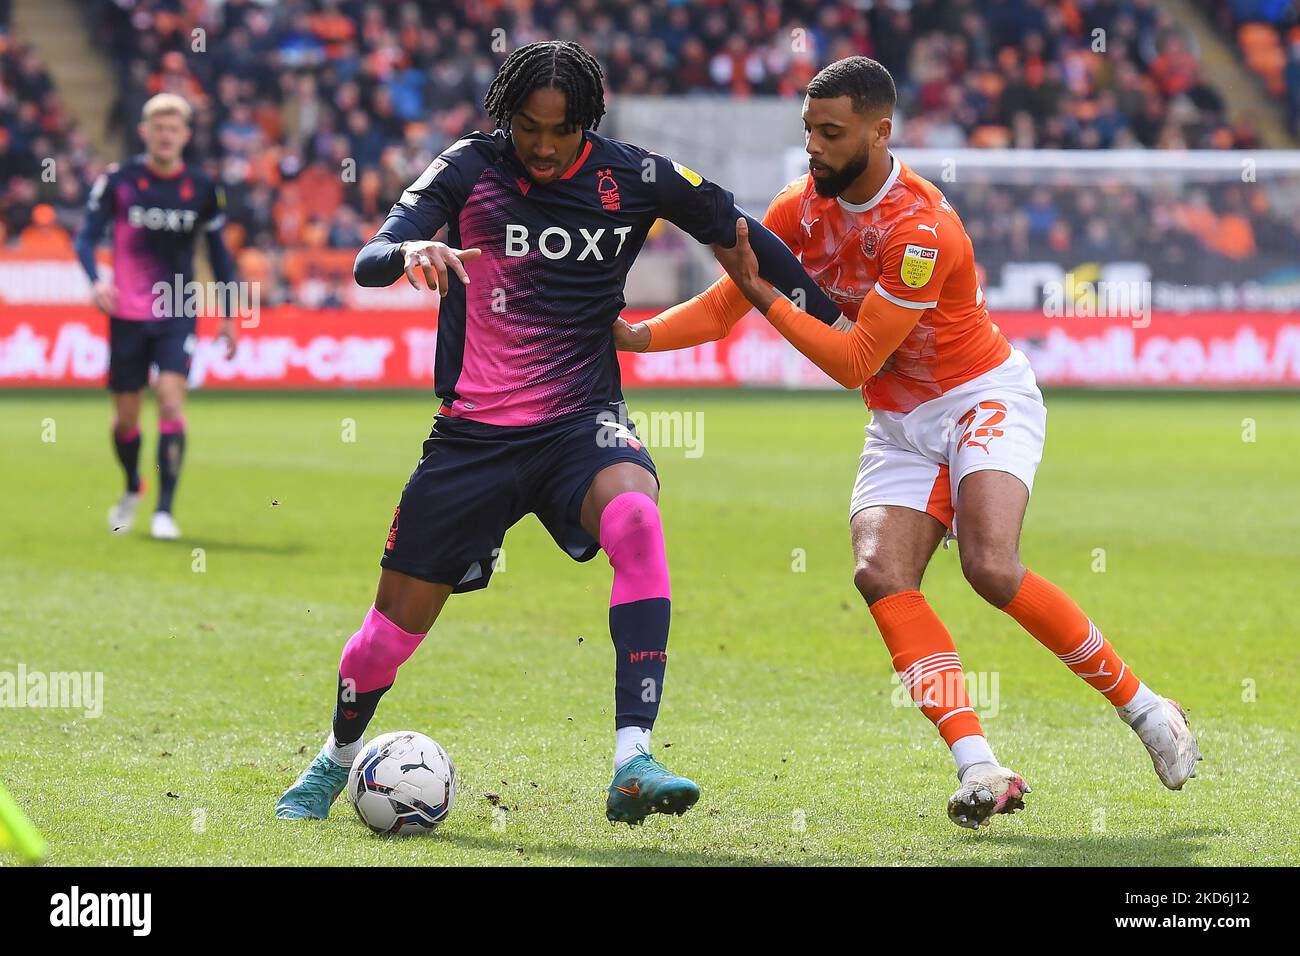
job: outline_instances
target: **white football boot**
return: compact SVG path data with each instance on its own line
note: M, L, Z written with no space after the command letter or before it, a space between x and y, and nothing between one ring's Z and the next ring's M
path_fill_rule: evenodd
M1190 728L1184 711L1176 701L1161 697L1159 703L1131 720L1130 725L1140 738L1151 758L1156 772L1164 786L1172 790L1180 790L1189 778L1196 777L1196 764L1201 758L1198 742Z
M977 829L995 814L1012 813L1024 807L1023 797L1032 791L1020 775L1009 769L985 762L974 764L967 768L962 778L962 786L950 797L947 807L948 817L958 826Z
M124 493L117 503L110 507L107 517L109 530L115 534L124 534L130 531L142 496L140 492L133 493L128 491Z
M178 540L182 533L170 513L158 511L153 514L151 525L151 534L153 538L161 540Z

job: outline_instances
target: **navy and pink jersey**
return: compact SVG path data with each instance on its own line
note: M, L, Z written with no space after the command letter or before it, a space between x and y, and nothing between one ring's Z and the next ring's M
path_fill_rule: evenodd
M94 249L107 225L112 227L113 280L118 293L119 311L115 317L132 320L155 320L166 316L174 296L156 294L155 285L161 282L171 288L180 274L182 284L192 280L195 243L200 234L207 235L214 274L219 281L229 281L234 275L219 231L225 223L224 196L220 186L200 170L185 166L167 177L153 171L142 156L112 167L94 183L76 245L81 260L93 282L96 276Z
M357 258L356 279L363 285L386 285L402 275L401 240L430 239L446 224L451 247L481 249L482 257L467 262L468 288L451 273L449 291L440 304L434 388L443 402L442 414L497 425L527 425L622 399L619 369L611 328L625 304L623 292L626 276L656 218L667 219L702 243L734 244L737 211L730 193L664 156L587 131L574 164L550 184L534 184L527 176L505 130L469 134L444 151L404 193L381 230ZM786 292L789 286L809 287L810 310L829 322L839 314L780 242L764 230L753 242L763 276Z

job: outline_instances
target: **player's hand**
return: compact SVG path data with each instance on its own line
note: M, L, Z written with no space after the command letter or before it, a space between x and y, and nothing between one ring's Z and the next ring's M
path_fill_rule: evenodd
M651 336L648 328L643 321L631 325L620 317L616 319L612 329L616 349L620 351L643 352L649 347Z
M778 295L775 290L759 276L757 259L749 243L747 221L741 216L736 223L736 245L729 249L716 244L712 246L715 257L732 280L751 303L765 314Z
M448 270L454 272L464 285L469 285L470 279L463 264L480 256L482 251L477 248L462 250L453 248L439 242L429 241L409 241L402 243L401 248L404 258L404 273L411 286L418 289L421 275L428 289L445 296L450 288Z
M107 315L112 316L118 312L118 296L115 284L108 279L100 278L94 283L92 291L93 301L98 308Z
M236 326L233 318L228 317L221 319L218 335L218 340L225 340L226 344L226 353L225 357L227 361L232 360L236 354L237 348L237 335Z

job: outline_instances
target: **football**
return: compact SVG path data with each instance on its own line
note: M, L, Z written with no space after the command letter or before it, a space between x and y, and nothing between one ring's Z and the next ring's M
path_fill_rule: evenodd
M347 786L348 798L361 821L376 833L392 835L430 832L446 819L453 805L456 789L455 771L450 757L442 747L425 735L409 731L398 731L382 735L367 743L352 765Z

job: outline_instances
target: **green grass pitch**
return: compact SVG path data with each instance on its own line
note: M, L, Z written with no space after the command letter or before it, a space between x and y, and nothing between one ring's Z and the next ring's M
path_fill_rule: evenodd
M431 836L392 840L371 836L341 799L328 822L285 824L271 818L275 799L316 751L328 727L339 651L370 605L391 512L428 429L431 395L194 395L188 410L190 446L176 506L184 541L158 544L147 537L147 511L129 536L109 536L104 512L120 490L105 394L27 393L1 395L0 670L103 672L103 715L35 707L0 710L0 779L47 837L55 864L1084 864L1117 865L1284 864L1300 859L1292 802L1300 771L1294 715L1300 623L1293 590L1300 579L1300 407L1294 396L1049 394L1048 446L1022 538L1024 562L1069 590L1150 686L1186 704L1206 758L1181 794L1161 788L1139 743L1107 704L1004 615L982 603L962 580L955 550L938 552L923 587L953 633L966 669L997 679L997 712L984 718L994 749L1034 787L1026 811L975 833L954 828L943 811L955 781L948 753L921 715L898 705L887 654L852 583L846 509L867 414L852 393L644 393L630 396L632 409L703 413L703 454L657 448L674 596L670 665L655 746L667 764L702 784L702 802L683 818L652 817L642 829L612 828L602 817L612 741L612 648L607 633L608 563L573 564L530 516L506 538L505 563L488 591L456 598L386 698L369 733L408 728L431 734L454 756L461 788L449 821ZM146 410L144 460L152 471L154 411Z

